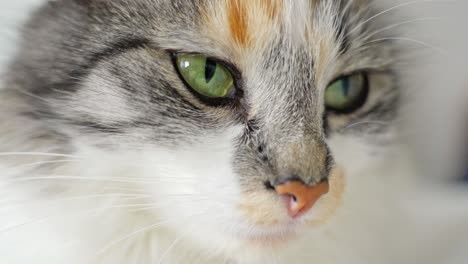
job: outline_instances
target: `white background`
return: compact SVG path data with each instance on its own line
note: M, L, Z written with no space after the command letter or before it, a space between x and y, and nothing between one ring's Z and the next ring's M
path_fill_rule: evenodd
M5 64L14 52L15 42L18 34L18 30L20 29L23 22L27 17L31 10L36 6L45 0L0 0L0 72L4 69Z

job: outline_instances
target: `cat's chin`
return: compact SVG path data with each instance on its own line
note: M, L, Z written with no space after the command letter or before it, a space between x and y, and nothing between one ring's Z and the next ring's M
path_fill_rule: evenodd
M249 235L243 238L247 243L261 248L263 247L267 248L274 247L281 247L286 245L292 241L296 240L298 237L298 233L294 230L287 228L279 232L274 232L266 233L255 235Z
M274 249L280 250L299 240L302 236L309 228L303 221L286 221L288 222L280 223L268 227L262 226L252 226L248 231L244 229L240 229L236 232L230 234L230 237L243 247L248 244L251 249L255 249L260 251Z

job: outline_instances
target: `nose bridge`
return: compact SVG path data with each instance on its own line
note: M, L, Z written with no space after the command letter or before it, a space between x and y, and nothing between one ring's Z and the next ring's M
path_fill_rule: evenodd
M312 185L317 184L327 178L329 167L329 151L325 142L321 138L314 134L306 134L301 138L297 138L292 141L286 140L279 145L275 153L276 159L277 178L274 182L277 184L293 180L298 180L308 185Z
M261 128L264 140L269 149L270 155L275 172L274 178L270 180L273 185L282 183L293 180L299 181L311 186L317 184L325 179L328 175L330 159L329 150L325 140L323 125L323 119L317 110L306 100L302 98L279 107L275 105L271 108Z
M271 73L259 87L258 91L250 94L252 102L252 116L258 121L262 141L267 145L272 167L275 171L275 178L271 179L271 183L276 184L293 179L299 180L307 185L314 185L323 180L328 174L329 151L324 139L322 108L321 106L319 92L314 85L314 80L312 59L307 51L299 46L292 48L286 45L277 47L281 49L280 59L274 60L266 70L267 73ZM283 59L284 54L289 55ZM283 63L274 63L279 61Z

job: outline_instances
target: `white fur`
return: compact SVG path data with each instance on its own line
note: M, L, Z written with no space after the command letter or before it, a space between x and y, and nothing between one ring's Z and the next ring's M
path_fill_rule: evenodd
M105 152L91 148L80 147L77 161L65 164L55 173L56 179L43 180L45 184L26 180L22 182L15 179L19 173L4 166L1 185L2 198L9 200L1 221L0 226L14 227L0 231L0 255L12 263L54 263L220 263L224 258L235 259L240 263L290 263L306 263L311 260L320 263L361 263L363 256L372 263L393 263L397 255L404 260L404 249L409 240L401 241L401 237L414 229L405 225L408 215L399 197L404 197L406 182L400 179L394 165L381 163L383 156L371 158L370 153L359 140L341 137L332 140L331 145L337 159L347 170L346 180L347 184L344 204L332 221L318 228L300 229L301 239L283 245L275 250L251 245L237 236L250 236L261 231L244 223L235 206L240 197L230 163L229 142L240 130L235 130L206 137L202 144L179 150L163 149L149 149L139 153ZM41 186L46 190L48 181L62 182L67 192L49 196L43 195L43 201L27 196L42 191L31 189ZM407 171L406 166L397 170ZM33 173L27 176L41 177ZM153 209L137 211L143 208Z

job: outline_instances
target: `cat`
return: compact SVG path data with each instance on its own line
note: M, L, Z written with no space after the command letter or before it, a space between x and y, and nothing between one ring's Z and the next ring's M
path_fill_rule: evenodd
M405 48L391 38L396 33L387 26L395 24L384 14L411 4L388 8L374 1L264 0L58 0L48 2L35 12L24 28L18 52L6 72L0 92L0 191L2 198L0 225L0 255L3 263L77 263L171 263L429 263L433 258L424 254L414 254L415 248L423 248L415 223L405 207L405 198L412 192L410 176L412 168L398 137L402 77L398 62Z

